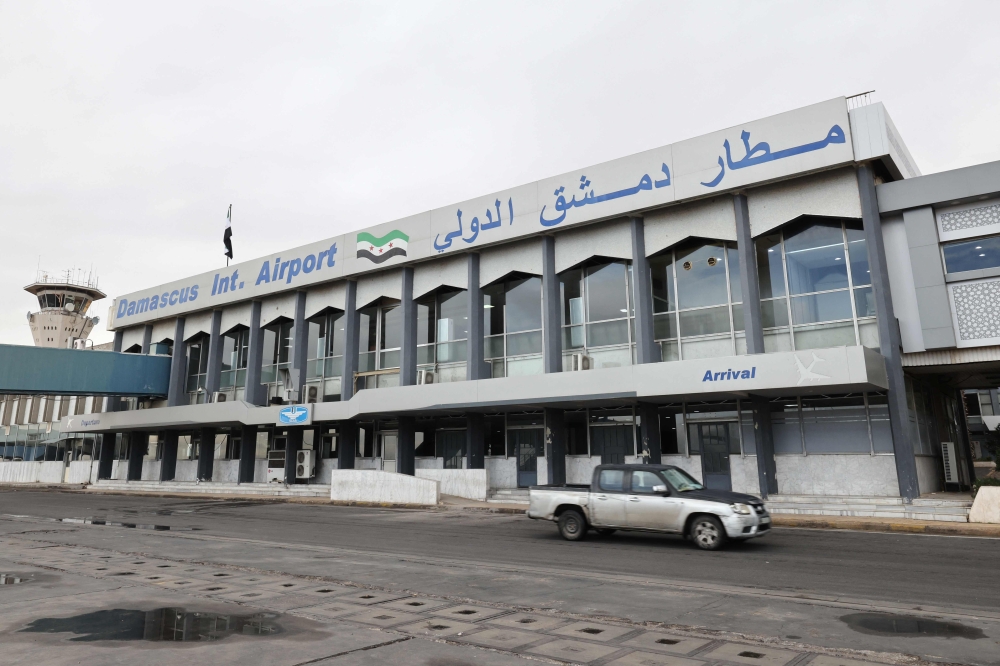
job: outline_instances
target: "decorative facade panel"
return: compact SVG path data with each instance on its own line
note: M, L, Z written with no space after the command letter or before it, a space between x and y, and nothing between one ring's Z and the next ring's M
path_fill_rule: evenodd
M962 341L1000 338L1000 281L986 281L970 283L958 284L952 287L952 294L960 337Z
M939 214L939 223L943 232L954 232L996 225L1000 225L1000 203Z

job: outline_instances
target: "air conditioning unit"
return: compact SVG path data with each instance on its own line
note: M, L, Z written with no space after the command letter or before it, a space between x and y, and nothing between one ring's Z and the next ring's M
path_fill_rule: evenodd
M577 353L572 355L570 371L575 371L588 370L592 368L592 357L581 353Z
M943 460L945 483L960 484L956 456L955 445L953 442L941 442Z
M426 384L430 384L434 383L434 373L432 370L422 369L418 369L417 374L417 384L420 385Z
M319 387L315 385L311 385L306 387L306 404L314 404L319 402Z
M296 479L308 479L313 477L315 473L314 466L314 450L299 450L296 455Z
M298 402L299 398L299 391L292 389L282 389L282 395L283 399L286 404L293 404Z
M219 403L226 402L228 398L228 393L221 391L217 391L212 394L212 403Z

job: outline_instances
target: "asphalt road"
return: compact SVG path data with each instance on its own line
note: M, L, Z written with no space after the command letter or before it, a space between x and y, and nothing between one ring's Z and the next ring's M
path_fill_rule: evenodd
M521 516L464 511L416 511L260 502L193 500L18 490L0 492L0 514L52 518L95 518L198 529L199 534L257 540L280 544L300 544L346 548L364 552L500 564L519 562L562 571L653 576L689 582L858 598L906 604L996 610L1000 592L1000 579L992 573L1000 555L1000 540L994 539L776 528L769 536L712 553L702 552L678 537L623 533L572 543L559 539L554 525Z

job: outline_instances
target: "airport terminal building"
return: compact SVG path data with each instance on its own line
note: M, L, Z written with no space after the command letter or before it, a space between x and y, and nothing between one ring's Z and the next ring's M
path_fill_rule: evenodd
M116 401L110 412L66 415L61 431L103 436L99 477L137 480L328 484L333 469L375 469L442 480L441 491L468 496L544 483L587 483L598 463L649 461L680 465L708 485L761 495L913 497L968 485L974 476L962 390L1000 386L1000 163L922 177L883 106L840 98L390 222L364 221L353 232L118 297L110 312L116 351L170 356L169 395Z

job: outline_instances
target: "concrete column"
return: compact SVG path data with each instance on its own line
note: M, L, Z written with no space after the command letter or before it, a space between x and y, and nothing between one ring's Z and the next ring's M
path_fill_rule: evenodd
M637 412L640 418L640 432L639 453L645 464L661 464L661 445L658 410L656 404L638 403Z
M251 425L243 425L241 431L241 439L240 456L238 472L238 483L250 483L254 482L257 428L257 426Z
M168 407L179 406L187 403L187 398L185 390L185 383L187 370L186 345L184 339L185 317L176 317L175 328L170 372L168 388Z
M872 167L865 163L857 168L857 172L864 230L870 265L873 295L875 300L881 352L885 360L888 379L888 404L900 496L908 503L920 495L917 471L908 417L904 375L901 362L901 343L898 323L895 317L890 289L885 250Z
M152 324L146 324L144 327L141 351L142 355L148 355L151 348L151 341L153 328Z
M110 479L112 474L116 439L117 433L103 433L102 435L98 461L98 480Z
M639 364L660 362L661 358L660 351L654 340L653 317L653 308L649 262L645 252L644 231L644 222L642 217L631 217L630 221L631 239L632 243L634 298L636 358Z
M289 428L286 443L284 473L284 477L286 485L294 485L296 482L296 473L297 453L301 450L302 446L304 428L299 427Z
M739 257L745 332L748 354L765 354L760 301L759 280L755 248L750 225L747 199L744 194L735 194L733 200L737 237L737 249ZM778 491L769 405L767 398L752 397L750 401L753 412L754 432L760 494L765 499Z
M221 331L222 310L215 310L212 314L208 351L208 360L206 384L207 401L211 401L214 393L218 391L221 381L222 348Z
M548 475L547 484L566 484L566 444L567 436L565 424L564 409L546 408L544 412L545 434L545 454L547 463Z
M357 297L357 280L347 280L345 284L345 296L344 331L345 337L341 400L347 402L354 396L355 376L358 367L359 321L356 305ZM354 467L352 455L350 468ZM343 460L339 467L343 469Z
M543 265L542 288L543 322L543 366L546 373L562 372L562 336L560 290L560 283L555 271L555 239L551 236L542 236Z
M467 469L483 469L485 462L485 418L483 414L477 413L470 413L466 415L467 421L466 465Z
M214 459L216 428L202 428L200 431L200 440L198 454L198 469L197 478L202 481L211 481L213 476L214 468Z
M338 424L338 469L354 469L356 456L358 431L357 423L350 421L343 421Z
M415 418L410 416L399 416L398 421L397 468L398 473L410 475L415 475Z
M246 382L244 398L246 402L258 406L266 405L266 395L261 384L261 371L263 351L263 331L260 325L261 315L261 301L252 301L251 306L251 311L248 341L248 352Z
M142 466L144 457L148 448L149 437L148 433L140 431L134 431L128 434L129 438L129 454L127 474L127 481L136 481L141 480Z
M955 425L959 434L960 442L956 442L956 447L960 447L967 453L963 456L966 462L970 483L976 482L976 473L974 459L974 454L968 431L968 423L962 391L958 390L951 394L957 398L957 408L961 411L957 414L959 422ZM995 398L997 394L997 390L991 390L991 397ZM1000 410L997 409L994 402L994 414L1000 414ZM943 395L946 399L947 394Z
M162 441L160 475L159 481L172 481L175 477L178 443L178 431L164 431L161 437Z
M413 267L403 267L402 272L401 297L402 319L402 340L400 364L400 386L415 385L417 376L417 308L413 296Z
M469 317L467 349L467 380L478 380L490 377L484 358L484 303L482 291L480 284L480 253L468 253L468 290L467 288Z
M306 296L306 291L297 291L296 296L296 301L292 334L293 340L291 371L293 386L299 397L297 402L301 404L305 402L304 388L305 384L307 355L308 349L308 326L305 320Z

